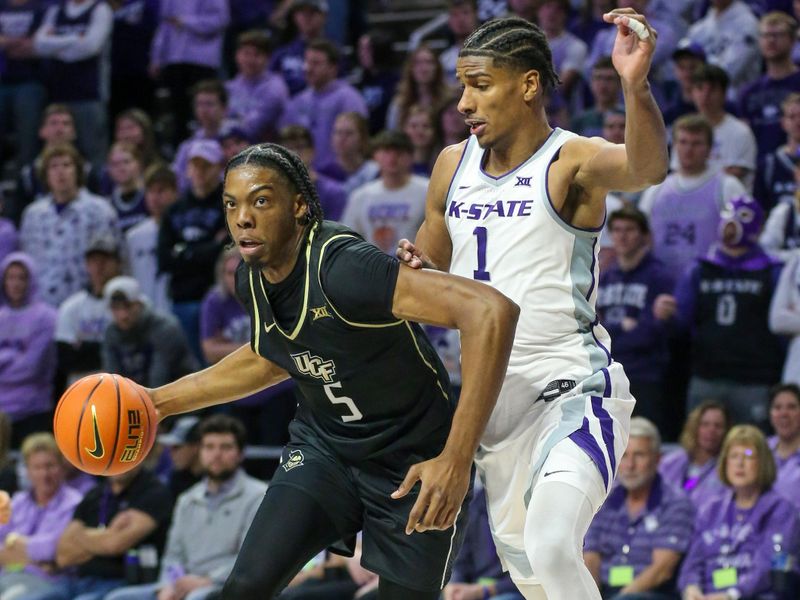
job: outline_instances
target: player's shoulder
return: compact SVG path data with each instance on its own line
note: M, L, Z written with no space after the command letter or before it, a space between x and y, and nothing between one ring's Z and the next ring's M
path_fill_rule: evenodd
M443 203L449 187L455 175L470 142L470 138L458 143L447 146L441 150L434 165L429 182L429 191L430 197Z

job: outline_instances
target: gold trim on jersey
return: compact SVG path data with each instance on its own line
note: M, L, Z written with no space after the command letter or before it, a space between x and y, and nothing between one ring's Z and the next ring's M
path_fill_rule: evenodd
M415 347L424 364L434 373L434 377L439 388L446 400L449 400L449 396L445 390L442 387L438 371L427 361L418 344L416 336L409 322L403 320L410 334Z
M361 323L350 321L343 316L327 296L321 282L321 264L323 260L325 251L328 244L335 240L348 237L350 238L359 239L357 236L350 234L337 234L328 239L321 247L317 269L317 277L320 289L323 295L333 311L342 321L349 325L364 328L384 328L397 326L405 322L401 319L397 321L383 324L375 324Z
M253 280L253 269L248 268L250 288L254 311L254 334L255 338L254 343L255 347L255 351L257 354L260 346L260 335L262 324L258 308L258 303L255 294Z

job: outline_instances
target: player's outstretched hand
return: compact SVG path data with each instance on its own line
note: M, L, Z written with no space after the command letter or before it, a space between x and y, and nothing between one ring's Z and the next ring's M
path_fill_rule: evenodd
M5 490L0 490L0 524L6 524L9 522L11 515L11 500L9 495Z
M604 22L617 24L618 31L612 52L612 60L615 68L624 82L631 83L641 83L646 81L655 49L657 33L648 23L644 16L637 13L631 8L619 8L603 14Z
M399 260L408 266L416 269L427 268L435 269L436 267L425 254L420 251L412 242L406 239L401 239L398 243L398 247L396 251L396 255Z
M471 460L465 464L463 460L452 457L443 453L435 458L412 466L400 486L391 496L395 499L399 499L407 495L419 480L422 484L417 499L410 512L406 528L407 536L415 531L422 532L429 530L446 530L454 524L469 487L470 478Z

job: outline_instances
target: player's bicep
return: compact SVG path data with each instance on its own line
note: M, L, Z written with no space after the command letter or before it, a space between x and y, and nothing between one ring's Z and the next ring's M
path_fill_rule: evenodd
M615 144L599 138L575 140L570 149L574 147L578 166L575 177L575 182L584 189L595 189L623 191L637 191L645 186L638 176L630 170L626 147L622 144Z

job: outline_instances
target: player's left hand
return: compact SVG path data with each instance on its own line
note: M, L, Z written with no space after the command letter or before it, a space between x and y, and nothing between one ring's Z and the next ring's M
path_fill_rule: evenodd
M471 459L465 463L463 459L443 453L435 458L412 466L400 486L390 497L399 499L407 495L419 480L422 484L417 499L410 512L406 528L407 536L415 531L422 532L429 530L446 530L453 525L469 488Z
M603 14L604 22L617 24L618 30L612 53L612 61L615 68L624 82L631 84L646 82L655 48L657 34L656 30L651 27L643 15L636 13L632 8L619 8ZM645 37L642 39L636 30L640 30ZM639 25L630 26L633 21L637 21Z

